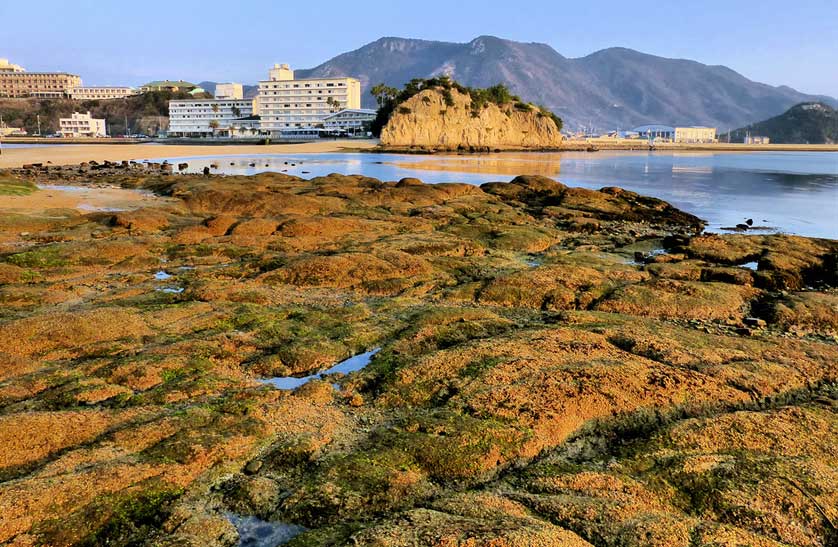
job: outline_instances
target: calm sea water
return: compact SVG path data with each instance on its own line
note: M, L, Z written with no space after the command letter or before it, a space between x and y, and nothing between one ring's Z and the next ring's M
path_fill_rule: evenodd
M672 153L660 152L601 152L597 153L511 153L480 155L443 155L425 156L394 154L348 153L228 156L170 159L172 163L189 162L188 172L200 172L206 165L217 164L213 172L231 174L251 174L268 171L282 172L307 178L333 173L366 175L384 180L397 180L403 177L417 177L429 183L448 182L482 183L492 181L508 181L520 174L536 174L552 177L568 185L597 189L606 186L616 186L663 199L706 220L710 231L737 224L751 217L756 225L777 231L816 237L838 238L838 153L828 152Z

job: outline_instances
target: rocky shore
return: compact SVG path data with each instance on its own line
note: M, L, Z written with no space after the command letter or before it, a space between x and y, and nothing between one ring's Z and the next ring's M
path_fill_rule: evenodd
M533 175L478 186L333 175L307 180L274 172L254 176L174 175L179 167L119 162L59 167L45 164L0 173L0 192L46 184L104 185L147 190L171 199L129 210L85 213L70 209L0 215L0 545L234 546L263 536L296 547L314 545L419 546L830 546L838 539L838 241L785 235L703 234L703 221L658 199L611 187L592 192ZM354 372L316 375L359 353L370 358ZM266 378L312 377L294 390L276 389Z

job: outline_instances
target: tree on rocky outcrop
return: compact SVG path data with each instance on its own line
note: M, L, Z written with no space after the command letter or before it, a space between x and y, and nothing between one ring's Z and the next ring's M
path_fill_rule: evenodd
M376 118L372 124L372 133L376 136L380 136L382 130L389 120L392 114L404 103L414 96L427 89L438 89L442 94L446 105L450 107L454 105L452 89L471 98L471 104L472 116L478 117L482 109L489 104L502 105L513 103L519 110L528 111L535 107L523 101L511 92L505 85L500 83L487 88L473 88L465 86L457 82L447 75L442 75L437 77L426 79L414 78L407 83L402 90L387 86L382 83L372 87L370 91L375 98L379 106ZM560 118L545 108L538 106L538 110L543 115L551 117L560 131L563 124Z

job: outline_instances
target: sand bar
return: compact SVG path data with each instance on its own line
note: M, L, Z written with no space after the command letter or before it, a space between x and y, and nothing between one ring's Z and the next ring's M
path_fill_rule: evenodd
M92 160L99 161L117 161L141 159L158 159L203 156L263 154L323 153L370 149L377 145L377 140L330 140L328 141L294 144L256 145L157 145L153 144L101 145L58 145L47 147L21 148L4 148L0 157L0 168L15 168L26 164L51 162L56 165L68 165Z

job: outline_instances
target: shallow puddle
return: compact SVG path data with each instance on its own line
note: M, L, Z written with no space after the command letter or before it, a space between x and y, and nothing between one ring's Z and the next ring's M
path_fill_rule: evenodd
M279 522L269 522L250 516L241 516L227 512L226 517L236 528L240 537L238 545L242 547L275 547L286 543L308 529L298 525Z
M269 384L278 389L285 390L293 390L313 380L321 378L328 375L337 373L346 374L360 370L369 364L372 357L379 352L381 348L376 348L367 352L356 355L338 363L325 371L320 373L303 377L296 377L292 376L268 378L259 380L260 382Z
M159 291L165 293L175 294L179 294L183 292L185 288L181 287L166 287L157 289Z

